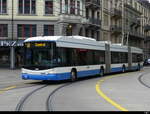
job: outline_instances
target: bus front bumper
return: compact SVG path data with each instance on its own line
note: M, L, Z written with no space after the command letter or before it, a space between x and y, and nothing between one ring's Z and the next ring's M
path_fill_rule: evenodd
M28 74L21 74L22 79L27 80L49 80L53 81L66 80L70 78L70 73L65 73L61 74L46 74L48 75L44 74L42 75Z

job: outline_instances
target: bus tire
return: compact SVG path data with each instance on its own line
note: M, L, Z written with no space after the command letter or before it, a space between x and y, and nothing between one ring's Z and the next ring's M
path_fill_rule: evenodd
M74 68L71 72L71 77L70 78L71 82L75 82L77 79L77 72Z

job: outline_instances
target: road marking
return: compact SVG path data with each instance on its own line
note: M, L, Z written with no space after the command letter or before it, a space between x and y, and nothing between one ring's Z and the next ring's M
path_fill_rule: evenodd
M111 99L105 94L104 93L101 89L101 84L105 81L112 78L117 77L124 76L124 74L123 75L118 75L106 77L101 80L98 81L96 85L96 90L99 95L109 103L121 111L129 111L123 107ZM130 73L125 73L125 74L129 74Z
M29 82L17 84L15 86L11 86L6 88L0 89L0 94L1 94L9 90L11 90L17 88L19 86L21 86L25 84L30 84L36 82L40 82L38 81L31 81L33 82Z
M1 94L9 90L16 88L16 86L11 86L0 90L0 94Z

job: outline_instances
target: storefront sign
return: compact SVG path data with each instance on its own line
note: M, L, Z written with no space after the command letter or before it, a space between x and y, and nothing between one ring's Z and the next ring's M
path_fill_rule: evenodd
M9 46L7 47L12 46L23 46L23 40L0 40L0 46Z

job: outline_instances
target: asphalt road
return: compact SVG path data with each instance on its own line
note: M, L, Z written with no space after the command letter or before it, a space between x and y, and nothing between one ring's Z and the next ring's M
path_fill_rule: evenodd
M147 67L143 70L139 72L131 72L120 74L108 75L104 77L98 77L82 79L74 83L66 82L49 82L45 83L40 81L25 81L20 79L20 70L11 71L9 70L0 70L0 111L150 111L150 102L149 98L150 94L150 68Z

